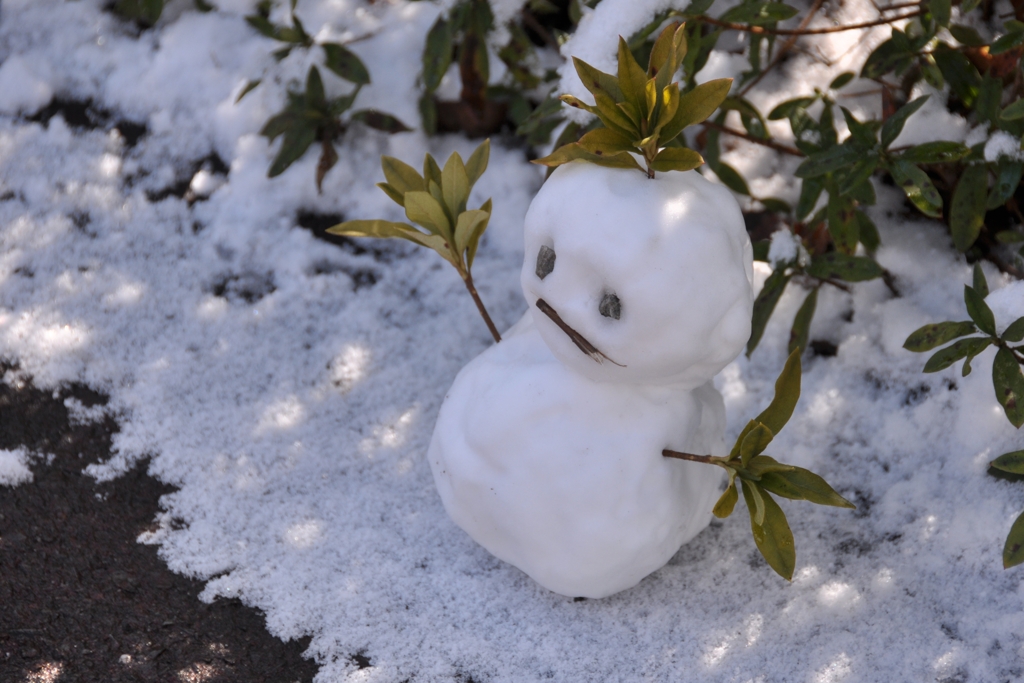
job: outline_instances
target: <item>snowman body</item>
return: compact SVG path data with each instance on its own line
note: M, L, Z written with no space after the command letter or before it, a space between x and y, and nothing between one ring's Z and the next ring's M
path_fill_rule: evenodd
M631 587L659 567L709 523L722 478L720 468L663 457L664 448L700 454L724 454L725 404L709 380L739 353L748 336L752 303L750 243L733 197L692 172L662 174L652 181L638 173L574 163L557 168L535 199L526 217L523 290L531 307L522 320L460 372L442 405L427 455L448 516L491 553L521 569L546 588L571 597L603 597ZM603 362L585 354L538 306L540 300L608 357Z

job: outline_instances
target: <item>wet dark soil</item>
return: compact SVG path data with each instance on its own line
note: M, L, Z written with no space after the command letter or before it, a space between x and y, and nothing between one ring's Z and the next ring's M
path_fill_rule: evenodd
M28 448L32 453L53 455L48 464L44 455L33 462L34 482L12 488L0 486L0 682L44 681L48 683L165 682L242 683L311 681L318 667L301 656L309 640L282 642L266 633L263 614L232 599L205 604L197 599L203 584L170 572L158 557L156 547L137 543L138 534L152 528L161 496L174 490L146 474L144 465L111 482L99 484L82 472L86 465L108 458L117 423L111 417L92 424L72 424L64 400L72 396L88 406L106 403L106 397L81 385L69 386L56 393L40 391L29 382L0 383L0 449ZM0 376L11 367L0 365Z

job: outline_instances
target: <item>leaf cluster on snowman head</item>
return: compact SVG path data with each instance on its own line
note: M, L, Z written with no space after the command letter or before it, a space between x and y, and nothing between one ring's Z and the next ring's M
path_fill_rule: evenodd
M405 210L406 216L412 224L380 220L357 220L345 222L328 229L327 233L344 236L406 239L432 249L452 264L462 274L466 274L472 265L479 242L489 222L492 207L490 198L478 209L467 209L467 203L471 190L486 168L489 158L489 140L485 140L465 162L457 152L453 152L442 168L430 154L425 155L422 175L411 166L394 157L382 156L381 161L386 181L376 185Z
M617 75L606 74L574 56L573 62L583 85L594 95L595 105L590 105L570 95L562 95L560 99L570 106L586 110L599 118L603 126L587 133L577 142L564 145L535 163L553 167L576 160L582 160L608 167L638 169L653 179L655 171L690 170L705 162L699 153L681 146L669 146L686 127L704 121L727 97L733 79L716 79L697 86L688 92L681 94L679 84L671 81L687 53L684 25L676 23L666 27L654 43L646 72L637 62L624 39L619 37ZM641 167L632 154L644 157L647 168Z

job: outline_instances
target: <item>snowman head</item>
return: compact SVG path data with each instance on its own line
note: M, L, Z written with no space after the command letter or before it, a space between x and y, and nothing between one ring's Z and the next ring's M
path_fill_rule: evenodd
M738 205L728 190L709 182L694 171L660 173L653 180L638 172L575 162L557 168L534 199L525 218L525 258L520 282L542 337L561 363L596 381L681 385L690 389L708 381L739 354L749 337L752 311L752 249ZM600 353L586 354L572 331Z

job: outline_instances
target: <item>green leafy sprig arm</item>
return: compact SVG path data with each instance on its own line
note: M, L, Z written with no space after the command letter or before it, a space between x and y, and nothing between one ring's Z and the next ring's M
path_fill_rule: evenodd
M841 496L820 476L806 469L781 463L762 453L791 417L800 395L801 373L800 351L796 349L789 357L775 384L775 395L769 406L741 431L728 457L689 454L667 449L662 452L664 456L716 465L725 469L729 477L728 486L712 510L715 516L725 519L732 513L741 489L750 515L752 533L758 549L774 571L787 580L792 580L796 559L794 539L785 514L771 494L794 500L806 500L816 504L855 509L854 505Z
M915 352L926 352L953 341L958 340L933 354L926 363L923 372L928 373L940 371L963 359L962 377L971 373L971 360L990 346L998 347L993 364L993 384L997 400L1002 406L1008 420L1018 429L1024 424L1024 374L1021 367L1024 361L1024 317L1017 319L1006 328L1001 335L997 333L994 315L984 300L988 293L987 281L979 265L975 263L972 286L965 286L964 299L970 321L948 321L922 326L907 338L903 348Z
M489 140L485 140L464 163L458 152L453 152L442 169L429 153L425 157L422 176L412 167L393 157L382 156L381 161L386 182L376 184L390 198L404 208L406 216L412 224L420 226L422 230L408 223L379 220L359 220L347 221L326 230L330 234L353 237L396 238L407 240L432 249L456 268L495 341L500 342L501 338L474 285L471 270L480 239L488 225L492 208L491 198L487 200L477 209L468 209L467 204L471 189L486 169L489 158Z
M561 146L548 156L533 162L553 168L580 159L606 167L636 169L654 179L656 171L684 171L693 169L704 163L702 156L695 151L679 145L678 137L686 127L704 121L727 97L733 79L715 79L681 94L679 84L671 81L686 56L686 39L683 24L672 24L664 29L654 44L646 72L637 62L624 39L619 39L617 76L605 73L574 57L574 65L583 85L594 95L595 105L590 105L570 95L562 95L560 99L567 105L585 110L597 116L603 126L584 134L579 141ZM645 160L646 168L641 166L631 154L637 154Z

